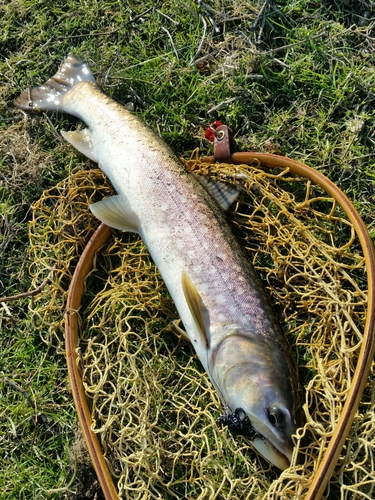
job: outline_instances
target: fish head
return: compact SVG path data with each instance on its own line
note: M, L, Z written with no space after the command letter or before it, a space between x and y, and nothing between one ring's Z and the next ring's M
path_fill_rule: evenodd
M266 338L248 334L248 332L235 331L226 336L213 352L209 364L210 372L227 412L219 419L220 423L227 425L234 434L240 434L248 437L259 453L279 468L283 470L289 467L293 451L293 445L292 436L296 430L293 387L291 382L292 370L283 351L280 346Z

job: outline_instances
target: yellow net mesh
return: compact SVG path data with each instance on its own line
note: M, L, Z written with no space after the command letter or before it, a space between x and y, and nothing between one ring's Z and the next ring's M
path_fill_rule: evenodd
M170 323L177 318L174 306L158 273L141 241L134 235L116 232L101 251L87 280L81 311L81 338L79 350L85 388L92 407L93 429L98 434L121 498L144 499L176 498L199 499L301 499L306 493L318 459L322 456L342 409L358 357L366 312L366 282L364 258L354 231L346 216L333 200L306 179L297 178L285 169L277 172L265 172L259 166L207 165L189 160L186 168L216 179L243 184L244 192L229 216L236 232L249 252L271 298L281 315L284 329L298 361L300 378L305 387L302 402L307 422L299 431L296 446L301 461L281 474L270 466L240 437L234 439L228 431L217 427L216 420L221 411L219 399L188 342L171 331ZM63 353L63 313L67 292L76 262L98 223L88 210L88 204L113 193L99 170L73 173L67 180L45 193L34 206L30 229L32 273L36 287L52 271L52 282L32 304L33 321L44 341ZM329 499L375 498L375 436L374 395L372 391L373 369L347 442L331 481L327 495Z

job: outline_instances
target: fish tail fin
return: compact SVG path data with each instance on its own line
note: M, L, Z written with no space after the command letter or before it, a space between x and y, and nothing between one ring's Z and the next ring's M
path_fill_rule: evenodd
M47 81L44 85L25 90L15 101L15 105L20 108L26 110L52 110L50 111L62 110L62 101L65 94L76 84L84 81L96 83L95 79L87 63L81 59L70 53L54 76Z

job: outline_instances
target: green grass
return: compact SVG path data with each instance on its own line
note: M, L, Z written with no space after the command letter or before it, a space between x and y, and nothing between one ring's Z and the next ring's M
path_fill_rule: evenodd
M227 17L217 17L218 32L215 37L208 16L193 0L148 1L86 1L6 0L0 4L0 291L0 295L11 295L29 289L28 225L30 204L46 189L54 185L76 167L90 166L90 162L64 143L58 132L62 128L75 128L74 122L61 116L32 115L27 118L13 106L14 99L28 86L41 84L52 75L70 50L87 59L103 91L124 104L134 99L138 111L178 154L186 156L199 145L205 154L210 148L202 138L202 130L189 121L189 116L206 123L218 117L235 131L238 149L264 151L277 148L281 153L317 168L338 184L351 199L374 235L375 138L374 131L375 104L374 29L375 6L372 0L334 1L282 0L270 7L263 27L262 18L256 19L264 1L229 0L225 2L206 0L208 4ZM56 354L35 335L29 318L28 299L0 307L0 499L62 498L66 493L47 491L68 486L74 473L68 449L74 438L75 416L68 387L64 358ZM190 63L194 59L204 59L202 68ZM8 382L14 382L25 392L21 392ZM217 111L208 112L221 104Z
M1 469L0 480L1 498L43 498L45 490L54 488L61 482L64 486L68 479L65 461L68 454L70 437L74 426L70 393L66 380L66 372L62 363L58 362L52 352L46 352L38 338L32 335L32 326L26 318L22 319L23 313L12 306L12 317L2 317L1 367L0 385L1 389L0 402ZM27 310L27 304L23 304L23 308Z

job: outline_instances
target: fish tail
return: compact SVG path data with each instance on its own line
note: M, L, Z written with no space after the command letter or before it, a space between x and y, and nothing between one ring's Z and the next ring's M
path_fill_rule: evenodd
M54 76L47 81L44 85L25 90L15 101L15 105L20 108L26 110L49 110L53 111L62 110L63 106L62 103L64 95L76 84L83 81L95 83L95 79L87 63L70 53Z

